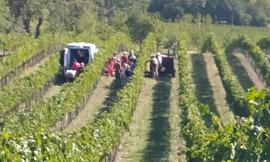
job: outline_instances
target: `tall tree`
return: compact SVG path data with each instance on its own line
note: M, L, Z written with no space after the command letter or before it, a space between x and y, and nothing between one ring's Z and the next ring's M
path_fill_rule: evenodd
M154 29L153 25L151 21L150 17L146 17L145 15L141 14L137 14L133 13L128 19L127 22L126 22L129 28L129 31L134 40L141 44L143 40L144 40L148 33Z
M21 30L17 28L21 28L25 30L24 31L30 34L35 33L36 37L39 36L40 30L41 29L39 29L43 21L43 17L42 12L45 7L44 5L45 5L47 1L45 0L7 0L7 3L9 8L14 19L13 24L14 27L13 30Z
M0 0L0 32L8 32L10 27L10 23L9 19L11 18L10 15L10 11L8 7L7 7L5 2L4 0Z

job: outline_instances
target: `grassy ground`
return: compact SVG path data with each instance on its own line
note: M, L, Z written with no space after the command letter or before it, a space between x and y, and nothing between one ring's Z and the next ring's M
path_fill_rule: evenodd
M231 54L227 54L227 60L230 65L235 76L236 76L240 83L242 87L246 90L249 88L254 86L254 85L250 78L247 74L247 73L245 69L242 65L240 61L236 56L237 55Z
M235 55L241 63L246 72L246 74L250 79L255 87L259 90L266 88L266 84L265 86L263 82L262 82L257 74L253 68L250 64L246 57L243 54L237 53Z
M227 102L226 97L226 93L224 89L223 85L213 58L211 54L203 54L191 53L190 56L191 61L192 65L192 76L194 83L196 95L199 101L200 102L209 105L210 111L216 114L221 117L221 118L224 123L231 121L233 117L233 115ZM211 119L206 118L206 124L210 124Z
M146 78L141 91L136 109L130 126L130 130L124 134L119 151L117 155L116 162L132 162L139 161L148 162L171 161L185 161L184 144L180 136L180 118L181 116L178 105L178 87L177 89L178 80L174 78L163 77L156 81L156 80Z
M64 132L74 132L78 130L82 127L91 122L97 117L99 113L103 111L112 104L116 95L117 90L116 87L114 80L116 80L112 77L101 76L100 80L99 80L95 89L88 102L84 108L74 120L70 123L68 127L64 129Z
M215 102L214 96L214 92L207 75L206 63L202 54L194 53L193 52L190 56L192 68L192 76L195 88L196 95L198 99L201 103L207 104L210 106L210 110L215 113L218 114L217 108Z
M217 110L220 115L221 118L223 123L226 123L232 121L233 117L233 115L232 111L231 111L226 99L226 92L223 86L222 80L221 79L213 57L212 54L208 53L207 54L203 54L204 58L205 63L206 61L206 66L207 74L209 81L214 93L213 92L213 96Z
M49 98L59 93L62 89L66 82L65 81L62 75L60 75L60 74L56 76L54 84L53 83L52 87L50 87L44 96L44 98Z
M142 89L138 99L138 103L136 107L136 111L134 113L130 127L128 132L125 133L122 138L120 148L117 154L116 161L117 162L130 162L141 161L143 160L144 148L146 148L147 144L147 139L149 132L149 128L151 124L151 115L153 111L152 107L153 103L152 96L153 98L153 90L154 86L158 83L156 81L152 79L146 78L141 89Z
M28 68L23 71L19 77L20 78L27 76L35 72L36 71L49 60L50 57L45 57L47 58L43 59L39 62L33 66Z
M153 91L153 106L152 117L150 123L150 131L148 135L147 144L146 148L144 150L143 161L147 162L160 161L168 161L169 157L170 149L170 127L169 120L170 114L169 116L170 110L170 92L172 87L171 82L172 81L167 78L165 79L157 81L159 82L154 86Z
M260 27L238 26L225 25L217 24L209 24L181 22L179 23L165 23L164 26L164 31L165 35L168 35L168 39L177 38L180 32L184 32L188 34L188 42L189 48L194 49L200 49L205 40L209 34L211 34L215 35L218 40L225 45L231 41L231 40L239 37L240 36L246 35L251 38L254 42L256 42L262 38L266 37L270 37L270 31L268 27Z
M53 97L55 95L59 93L60 93L60 92L62 89L62 85L60 85L54 84L53 86L49 88L47 92L45 93L44 97L47 98Z

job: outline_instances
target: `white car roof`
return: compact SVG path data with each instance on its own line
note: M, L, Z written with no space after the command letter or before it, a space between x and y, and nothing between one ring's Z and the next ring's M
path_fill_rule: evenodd
M94 44L82 42L72 42L74 43L69 43L64 47L67 48L76 48L87 49L91 48L89 49L96 49L96 45Z

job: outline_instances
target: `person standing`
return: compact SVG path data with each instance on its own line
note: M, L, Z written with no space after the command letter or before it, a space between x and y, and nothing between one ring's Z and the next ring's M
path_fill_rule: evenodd
M120 69L121 67L120 60L116 60L114 65L115 75L116 83L117 87L120 87L121 86L121 82Z
M171 47L171 48L173 51L174 56L176 54L176 50L178 45L177 42L174 42Z
M127 71L130 71L130 66L126 63L122 63L120 70L120 74L121 82L122 85L126 84L128 80L129 79L127 75Z
M161 52L157 52L156 57L158 61L158 72L163 72L163 68L164 68L162 64L163 59L160 53Z
M121 63L128 63L129 61L127 51L124 51L124 54L121 58Z
M133 50L131 50L129 56L128 55L129 60L136 64L136 57Z
M115 59L113 58L111 58L108 65L107 70L108 68L108 76L114 76L115 74L114 66L115 62Z
M162 57L160 53L161 52L157 52L156 57L158 60L159 67L160 66L162 66Z
M150 69L151 77L157 79L159 75L158 72L158 63L159 65L158 60L154 55L152 55L150 61Z

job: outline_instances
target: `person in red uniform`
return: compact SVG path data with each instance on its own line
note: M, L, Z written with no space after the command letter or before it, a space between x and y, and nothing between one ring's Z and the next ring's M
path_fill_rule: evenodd
M123 56L121 58L121 63L126 63L126 65L129 61L127 52L125 51Z
M80 70L81 66L81 64L75 59L74 58L72 65L72 70L76 70L78 72Z
M115 74L114 63L115 65L115 58L111 58L107 67L108 71L108 75L110 76L114 76Z
M122 86L121 85L120 71L121 65L120 60L116 60L115 64L114 65L115 75L117 88L118 87Z

